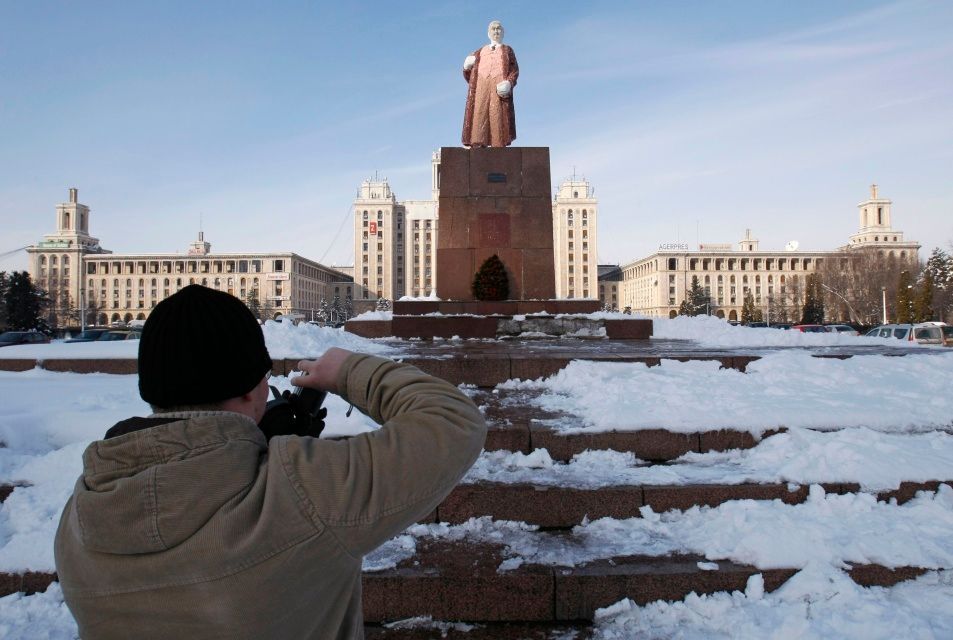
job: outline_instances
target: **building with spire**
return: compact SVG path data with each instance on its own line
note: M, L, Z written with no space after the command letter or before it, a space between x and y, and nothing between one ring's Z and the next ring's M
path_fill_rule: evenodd
M86 290L81 286L83 269L87 258L113 253L100 246L99 239L89 235L90 208L78 202L78 188L69 188L67 202L56 205L56 232L47 235L35 245L27 247L29 271L34 284L47 292L57 317L73 315L77 309L85 308Z
M780 251L762 250L749 228L737 245L704 243L692 250L687 243L660 243L658 251L646 257L619 266L622 274L618 304L620 309L657 317L675 317L695 277L710 298L717 316L733 321L740 319L745 296L750 292L756 307L773 316L772 307L796 308L803 297L806 276L818 271L824 261L844 257L846 253L861 250L874 250L900 262L917 261L919 242L904 240L903 233L891 227L891 201L878 196L876 185L872 185L870 198L858 204L859 228L846 245L832 250L806 251L793 241Z
M350 275L290 252L262 253L214 253L202 230L185 253L164 253L116 254L100 247L98 239L89 235L90 208L78 202L78 189L70 188L68 202L56 206L57 231L28 249L30 275L37 285L49 292L62 318L84 310L85 323L99 325L145 319L158 302L190 284L199 284L223 291L247 301L257 299L263 319L284 316L309 319L319 310L323 300L349 300L354 293Z

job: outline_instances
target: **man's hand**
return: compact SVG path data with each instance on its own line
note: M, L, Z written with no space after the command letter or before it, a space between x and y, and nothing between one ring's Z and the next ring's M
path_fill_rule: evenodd
M511 81L505 80L497 84L496 89L499 97L506 98L510 95L512 88Z
M332 347L316 360L300 360L296 368L304 374L290 379L291 385L318 389L340 394L337 384L339 374L345 360L352 355L352 351Z
M475 64L477 58L473 55L468 55L465 59L463 67L464 70L470 70Z

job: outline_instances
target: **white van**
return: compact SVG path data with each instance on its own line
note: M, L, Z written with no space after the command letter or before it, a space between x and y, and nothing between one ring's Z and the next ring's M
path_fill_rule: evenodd
M944 331L945 323L933 322L911 324L887 324L870 330L865 336L872 337L893 338L910 342L915 341L919 344L938 345L944 345Z

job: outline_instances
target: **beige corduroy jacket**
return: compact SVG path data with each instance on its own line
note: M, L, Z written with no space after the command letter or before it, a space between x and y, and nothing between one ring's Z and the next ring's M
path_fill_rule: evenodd
M485 422L472 402L455 387L409 366L372 356L353 355L346 361L337 384L342 396L383 426L378 431L338 441L276 436L269 445L252 420L235 413L205 413L90 444L84 454L84 470L62 515L55 543L56 564L65 599L84 638L215 638L230 639L363 638L361 598L361 557L427 514L451 491L478 456L486 436Z

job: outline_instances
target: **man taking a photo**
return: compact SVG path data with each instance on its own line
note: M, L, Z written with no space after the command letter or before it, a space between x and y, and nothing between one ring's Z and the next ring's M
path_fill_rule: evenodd
M84 638L362 638L361 569L363 556L431 511L459 481L481 452L487 428L474 403L451 384L387 359L331 348L318 360L300 362L292 384L338 394L383 426L377 431L338 441L279 435L268 442L258 425L265 410L271 364L260 326L242 302L228 294L192 284L157 305L145 325L139 348L139 389L154 414L121 421L85 450L83 472L61 517L55 545L56 564L65 599Z

